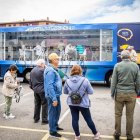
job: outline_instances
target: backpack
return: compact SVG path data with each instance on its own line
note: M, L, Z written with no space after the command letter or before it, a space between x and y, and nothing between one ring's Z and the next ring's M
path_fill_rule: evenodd
M76 104L77 105L81 103L82 101L82 99L85 94L85 93L81 96L79 92L79 90L83 83L85 79L81 82L81 83L79 87L76 91L72 91L71 87L69 86L67 82L66 83L69 88L71 91L69 95L69 96L71 100L72 104Z

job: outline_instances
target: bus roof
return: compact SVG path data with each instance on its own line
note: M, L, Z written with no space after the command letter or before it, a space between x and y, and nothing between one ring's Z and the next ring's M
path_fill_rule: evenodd
M98 24L64 24L48 25L44 25L32 26L28 26L12 27L0 27L0 32L23 32L38 31L51 31L66 30L76 30L91 29L113 29L117 27L117 24L108 23L104 24L105 23L100 23Z

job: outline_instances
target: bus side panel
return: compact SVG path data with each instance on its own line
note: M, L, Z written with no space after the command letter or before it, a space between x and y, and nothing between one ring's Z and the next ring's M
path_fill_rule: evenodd
M140 23L131 23L127 24L128 23L124 24L118 24L118 51L121 52L122 50L127 48L129 44L130 45L135 47L134 48L136 51L138 55L138 59L140 59L140 40L139 42L140 38L139 40L140 34ZM138 62L140 65L140 60Z
M87 69L86 76L90 81L104 81L105 80L105 76L107 72L112 71L113 71L113 67L108 68L110 67L106 68L108 67L98 66L93 66L95 67L91 67Z

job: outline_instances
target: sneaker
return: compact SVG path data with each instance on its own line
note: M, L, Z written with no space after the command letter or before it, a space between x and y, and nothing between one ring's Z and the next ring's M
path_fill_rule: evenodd
M94 135L94 139L97 140L99 140L100 137L100 133L98 132Z
M75 140L80 140L80 134L79 136L75 136Z
M9 116L8 114L8 118L11 119L15 118L15 117L11 112Z
M9 118L4 112L3 116L5 119L9 119Z
M7 116L4 112L3 117L4 118Z
M56 132L50 132L50 136L53 137L59 138L63 136L62 135Z

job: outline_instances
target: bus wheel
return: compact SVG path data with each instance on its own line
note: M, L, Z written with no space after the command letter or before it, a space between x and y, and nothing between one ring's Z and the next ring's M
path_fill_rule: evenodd
M112 72L110 72L106 74L106 79L105 77L106 83L107 87L108 86L112 85L111 84Z
M25 71L24 74L24 82L29 82L30 78L30 74L31 70L29 69Z

